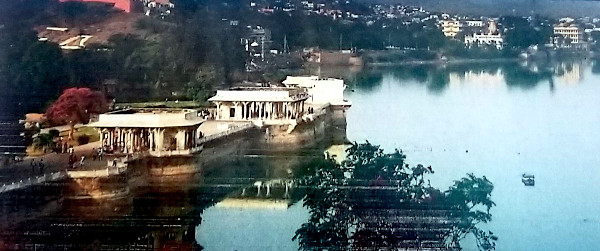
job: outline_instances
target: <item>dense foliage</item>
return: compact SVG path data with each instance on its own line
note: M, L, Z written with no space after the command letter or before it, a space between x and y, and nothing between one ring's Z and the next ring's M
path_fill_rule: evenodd
M90 88L70 88L65 90L61 96L46 110L47 117L51 124L58 125L83 123L87 123L89 120L91 115L104 113L109 109L106 99L102 93L88 89Z
M311 214L309 221L298 230L294 238L299 240L301 249L307 250L322 249L335 250L358 249L418 249L423 248L446 249L460 249L462 240L471 233L475 238L479 249L484 250L494 249L497 238L492 232L483 230L478 227L479 223L485 223L491 220L490 209L495 205L490 196L494 185L484 177L480 178L470 174L458 181L446 191L442 191L429 185L426 176L434 172L432 168L421 165L411 166L405 163L406 156L400 151L396 150L392 153L384 153L383 149L368 142L361 144L353 144L347 151L348 155L345 161L337 165L331 160L312 167L314 172L308 180L309 188L305 200L305 206L309 208Z

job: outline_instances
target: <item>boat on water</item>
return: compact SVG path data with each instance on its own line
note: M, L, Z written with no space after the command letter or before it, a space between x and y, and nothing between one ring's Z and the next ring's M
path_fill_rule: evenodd
M533 174L524 173L522 176L522 182L523 182L525 186L534 186L535 184L535 178Z

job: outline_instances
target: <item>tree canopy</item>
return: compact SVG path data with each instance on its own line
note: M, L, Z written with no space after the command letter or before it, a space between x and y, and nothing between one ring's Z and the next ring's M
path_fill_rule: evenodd
M58 125L68 124L73 125L77 123L86 123L90 120L90 115L103 113L107 111L108 107L106 99L102 93L97 91L94 91L88 88L70 88L65 90L57 100L46 110L46 114L51 124Z
M309 175L307 182L310 187L303 204L310 209L310 220L297 230L294 239L299 240L300 248L305 250L324 249L335 250L358 249L418 249L422 248L445 249L461 249L460 241L470 234L475 237L477 247L482 250L494 250L497 238L492 232L479 229L478 224L491 221L490 209L495 205L491 198L493 185L485 176L480 178L470 174L454 183L448 190L444 191L432 187L426 179L427 175L434 173L432 168L421 165L411 166L405 163L406 156L399 150L387 154L378 146L366 142L361 144L354 143L347 151L348 157L340 164L335 164L332 159L311 167L314 175Z

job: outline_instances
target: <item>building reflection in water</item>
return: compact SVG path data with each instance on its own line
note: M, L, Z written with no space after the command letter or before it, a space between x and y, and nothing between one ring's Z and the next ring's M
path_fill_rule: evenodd
M554 68L554 73L557 84L569 85L573 85L578 84L582 81L583 77L584 69L585 69L584 62L564 62L560 63L557 63Z

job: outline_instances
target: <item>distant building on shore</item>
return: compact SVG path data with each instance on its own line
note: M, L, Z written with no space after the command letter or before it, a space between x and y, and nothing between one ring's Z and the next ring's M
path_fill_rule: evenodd
M197 144L197 140L201 137L198 128L205 120L198 116L197 110L163 109L129 109L120 111L99 115L98 121L92 123L88 126L98 128L100 136L100 142L106 151L111 151L118 153L128 154L140 152L147 152L151 155L155 156L182 155L191 154L200 150Z
M441 29L444 35L444 36L452 38L456 37L456 35L460 32L463 25L461 21L452 19L447 19L449 20L441 20L440 23Z
M500 33L495 21L491 20L489 23L487 30L482 32L474 33L470 35L465 36L465 45L470 46L474 46L472 45L478 46L482 45L493 46L500 50L503 46L504 42L502 34Z
M583 37L583 29L579 25L575 23L574 19L570 18L563 18L559 20L559 23L554 25L553 30L553 43L555 47L562 48L570 48L583 49L587 48L587 44Z

